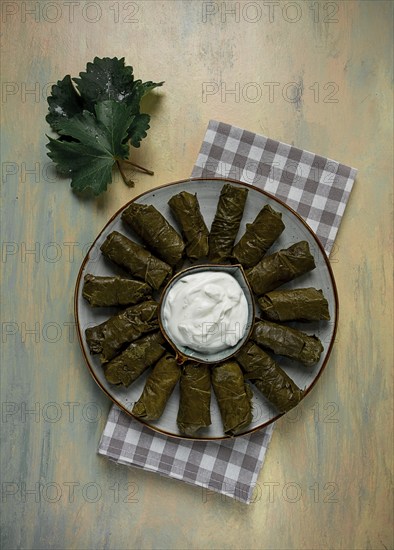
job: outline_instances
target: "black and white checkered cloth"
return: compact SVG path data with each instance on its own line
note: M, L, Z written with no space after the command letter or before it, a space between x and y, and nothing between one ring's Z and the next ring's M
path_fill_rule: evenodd
M192 176L197 177L228 177L256 186L270 193L298 212L305 220L319 238L328 254L330 253L358 170L349 167L338 162L266 137L226 124L215 121L210 121Z
M210 120L192 175L194 177L227 177L254 185L270 193L283 201L299 213L319 237L327 253L330 254L356 175L356 170L338 162L227 124ZM118 463L138 467L202 487L206 492L215 491L247 503L251 502L258 477L273 430L273 424L255 433L234 439L212 442L181 440L156 433L130 417L114 405L111 410L97 451Z

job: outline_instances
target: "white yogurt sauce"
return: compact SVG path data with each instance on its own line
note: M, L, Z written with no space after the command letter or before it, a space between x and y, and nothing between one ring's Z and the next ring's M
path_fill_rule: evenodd
M162 320L167 334L176 345L186 346L196 351L202 351L208 354L224 350L237 344L245 334L248 316L248 304L244 293L240 285L232 275L221 271L208 270L184 276L177 281L168 292L162 308Z

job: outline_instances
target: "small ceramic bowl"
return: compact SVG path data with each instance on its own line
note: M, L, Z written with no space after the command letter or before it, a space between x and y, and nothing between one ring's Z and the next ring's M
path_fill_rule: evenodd
M255 314L255 306L252 292L241 265L223 265L208 264L204 265L199 265L187 268L178 273L170 280L162 293L159 306L159 323L161 331L166 339L175 351L178 363L182 364L187 360L202 363L212 364L224 361L235 355L246 342L249 338L253 329ZM171 338L166 329L166 325L164 317L164 307L169 292L175 284L183 277L193 274L208 271L221 271L232 275L242 288L248 305L248 312L246 328L244 335L236 345L223 350L211 353L205 353L191 349L185 346L176 344Z

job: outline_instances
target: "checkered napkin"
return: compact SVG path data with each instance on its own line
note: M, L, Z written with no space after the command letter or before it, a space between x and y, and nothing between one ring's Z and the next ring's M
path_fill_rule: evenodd
M329 255L357 173L355 169L326 158L230 125L210 120L192 176L209 178L226 177L252 184L272 194L283 201L299 213L316 233ZM120 464L135 466L202 487L207 491L216 491L246 503L250 503L257 480L273 430L273 424L253 434L228 440L207 442L175 439L156 433L133 419L114 405L111 410L97 451Z

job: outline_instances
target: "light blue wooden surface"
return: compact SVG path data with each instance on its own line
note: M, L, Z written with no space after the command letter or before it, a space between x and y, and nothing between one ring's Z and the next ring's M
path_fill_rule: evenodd
M148 548L364 549L393 548L391 475L392 469L392 239L391 226L392 176L392 4L388 2L295 2L290 3L170 1L106 2L12 2L2 2L2 266L2 548L7 549L111 549ZM95 384L84 365L73 326L73 292L77 273L87 247L112 214L127 200L149 188L190 175L209 118L221 120L297 145L359 168L359 174L338 237L332 262L340 297L340 321L337 340L329 365L317 386L294 413L278 422L259 482L255 503L248 507L229 499L145 472L116 466L97 456L96 450L110 404ZM150 133L134 160L155 170L155 177L135 173L136 189L127 189L117 175L109 193L95 201L79 200L53 172L45 148L47 97L50 84L68 73L75 75L95 56L125 56L139 78L167 81L160 93L145 102L153 116ZM298 102L291 99L295 81L303 90Z

